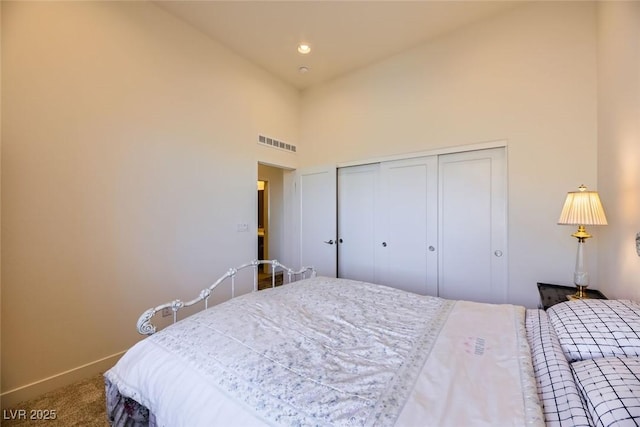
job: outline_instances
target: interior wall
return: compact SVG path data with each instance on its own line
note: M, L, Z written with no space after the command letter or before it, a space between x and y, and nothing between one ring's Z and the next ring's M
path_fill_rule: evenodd
M640 232L640 15L640 3L617 1L598 3L598 38L599 42L598 59L598 171L600 194L607 216L609 225L603 228L600 234L599 281L605 294L610 298L626 298L640 300L640 256L636 253L635 244L636 234Z
M441 37L436 40L303 93L300 132L306 151L300 153L300 166L331 164L504 139L508 143L509 214L509 301L534 308L538 302L536 281L572 284L576 247L572 228L556 225L567 190L572 192L581 184L597 188L596 93L596 6L589 2L531 2ZM596 275L595 253L598 239L592 239L586 254L590 271Z
M268 134L297 144L299 93L149 2L2 2L2 347L2 400L7 405L106 368L126 349L141 338L134 329L137 318L145 309L176 298L190 299L231 267L256 258L256 165L259 158L295 168L295 156L257 146L258 134Z

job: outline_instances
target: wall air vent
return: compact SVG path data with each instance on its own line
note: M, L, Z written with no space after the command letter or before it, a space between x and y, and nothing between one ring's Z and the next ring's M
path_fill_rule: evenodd
M287 143L268 137L259 134L258 142L259 144L271 147L295 153L297 150L295 145Z

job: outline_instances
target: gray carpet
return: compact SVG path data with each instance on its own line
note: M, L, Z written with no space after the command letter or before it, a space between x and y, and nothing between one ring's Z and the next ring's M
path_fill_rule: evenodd
M32 400L21 403L11 408L5 408L3 412L2 427L43 426L51 427L55 426L66 427L71 426L104 427L109 425L106 419L105 402L105 391L103 375L101 374L51 392ZM36 416L51 415L55 410L55 420L32 420L28 419L32 415ZM24 410L27 419L24 419L18 410Z
M273 283L272 282L272 275L269 273L260 273L258 280L258 290L262 290L264 289L271 288ZM275 281L275 286L279 286L283 284L283 271L278 271L280 272L276 272Z

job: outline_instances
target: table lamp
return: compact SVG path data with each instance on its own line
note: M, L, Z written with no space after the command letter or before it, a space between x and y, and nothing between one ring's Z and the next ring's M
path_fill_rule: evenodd
M578 238L578 245L574 275L574 283L577 289L576 294L570 296L569 299L580 299L587 298L586 289L589 284L589 280L588 273L584 267L583 246L586 239L592 237L585 229L585 225L607 225L607 221L604 210L597 192L595 191L588 191L584 185L581 185L578 191L568 193L559 219L557 224L564 225L578 225L578 230L572 236Z

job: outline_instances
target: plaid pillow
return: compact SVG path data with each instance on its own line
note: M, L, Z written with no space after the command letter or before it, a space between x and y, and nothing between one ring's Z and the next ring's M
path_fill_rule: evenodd
M562 426L573 427L579 426L584 427L592 425L590 418L583 404L581 396L575 383L569 363L564 356L555 332L549 322L546 311L529 309L526 313L526 326L527 338L531 350L533 366L537 384L539 397L542 404L546 427L558 427Z
M571 366L580 390L587 404L587 407L596 426L602 427L619 426L636 426L640 424L640 358L620 358L616 357L594 359L576 362Z
M569 361L573 361L612 356L640 356L640 304L626 300L613 300L588 299L584 300L570 301L557 304L547 310L549 318L556 332L565 356Z

